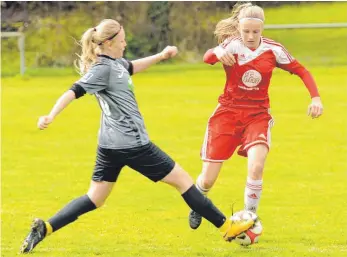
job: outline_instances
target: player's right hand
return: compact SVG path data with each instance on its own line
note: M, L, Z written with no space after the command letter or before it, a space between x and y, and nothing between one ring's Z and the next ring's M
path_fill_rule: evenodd
M162 59L166 60L167 59L174 57L176 54L177 56L178 50L176 46L166 46L164 50L161 53L161 55Z
M42 130L48 127L48 126L51 122L52 124L53 118L47 115L48 116L41 116L39 119L37 124L38 128Z
M224 65L231 66L236 62L235 58L232 53L231 53L220 47L216 47L218 48L215 48L214 52L216 56Z

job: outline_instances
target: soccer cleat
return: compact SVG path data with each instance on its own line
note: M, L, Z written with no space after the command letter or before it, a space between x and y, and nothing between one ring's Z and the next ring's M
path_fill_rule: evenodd
M189 214L189 224L192 229L197 229L200 225L202 221L202 216L198 213L192 210L191 210Z
M36 218L33 222L31 226L31 230L30 232L24 241L21 247L20 252L23 253L28 253L32 251L36 245L44 239L47 231L45 223L43 220Z
M222 237L223 235L224 240L230 242L236 238L236 236L240 235L241 233L246 231L254 225L255 221L252 219L249 219L245 220L227 220L228 224L227 230L222 232Z

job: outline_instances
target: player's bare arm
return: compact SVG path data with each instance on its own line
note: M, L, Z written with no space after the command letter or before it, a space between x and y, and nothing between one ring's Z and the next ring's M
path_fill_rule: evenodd
M75 93L74 91L70 90L69 90L66 92L59 98L49 114L40 117L37 124L38 128L42 130L47 128L49 124L53 122L54 118L63 110L76 98Z
M164 60L174 57L178 52L178 50L176 46L166 46L163 51L155 55L150 56L136 60L132 61L134 72L134 74L139 72L143 71L152 65Z

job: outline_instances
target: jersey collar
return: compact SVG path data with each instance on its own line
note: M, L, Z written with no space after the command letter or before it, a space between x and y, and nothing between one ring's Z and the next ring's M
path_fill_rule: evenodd
M117 59L111 57L107 55L101 54L96 55L99 57L102 57L110 59L114 61L115 60Z
M253 52L257 51L259 49L263 46L263 37L260 37L260 42L259 46L255 49L254 48L250 48L246 47Z

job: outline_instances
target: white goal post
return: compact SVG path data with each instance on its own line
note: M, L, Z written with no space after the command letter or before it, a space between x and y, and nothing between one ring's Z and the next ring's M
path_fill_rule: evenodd
M25 71L25 34L20 32L1 32L1 38L6 37L18 37L18 46L20 54L20 74L23 75L24 75Z

